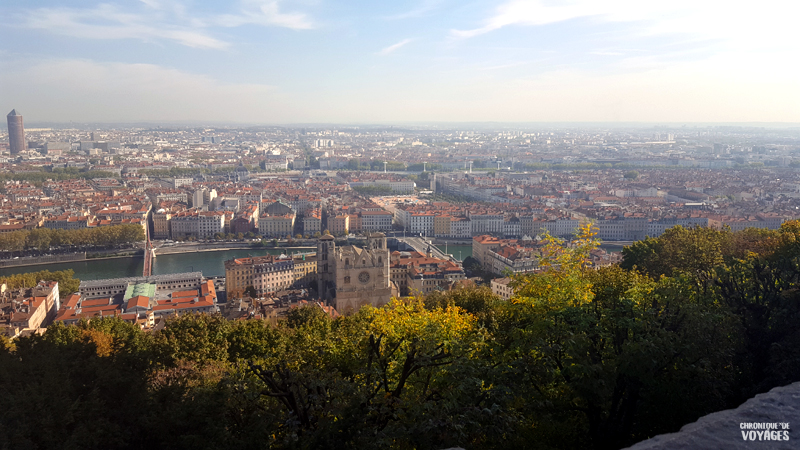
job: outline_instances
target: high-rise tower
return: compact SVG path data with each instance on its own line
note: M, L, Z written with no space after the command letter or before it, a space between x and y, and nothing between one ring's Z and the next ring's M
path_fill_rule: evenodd
M23 123L23 116L18 114L16 110L12 110L7 116L7 120L9 136L10 152L13 155L17 154L26 149L26 144Z

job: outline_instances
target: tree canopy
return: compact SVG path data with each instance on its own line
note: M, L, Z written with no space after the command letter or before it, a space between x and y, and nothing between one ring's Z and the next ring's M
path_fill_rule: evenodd
M126 244L145 240L144 230L141 225L133 224L116 225L69 230L59 229L38 228L27 231L17 231L5 233L0 233L0 251L18 252L27 249L35 249L41 251L46 251L52 247L64 247L75 246L79 247L92 246L108 246Z
M800 301L796 287L800 274L800 223L788 221L779 231L738 231L677 228L626 248L623 264L594 269L587 264L587 255L599 244L588 226L569 244L547 236L538 273L513 276L514 297L503 301L485 287L465 287L421 297L397 299L382 308L364 307L353 314L333 319L317 305L294 308L275 325L263 320L229 321L217 315L189 315L168 319L163 330L147 333L116 318L86 321L74 326L53 325L42 335L0 340L0 382L5 406L0 411L0 443L11 443L8 448L71 447L92 448L354 448L437 449L459 446L466 448L616 449L660 433L671 432L707 413L736 406L754 394L800 379Z

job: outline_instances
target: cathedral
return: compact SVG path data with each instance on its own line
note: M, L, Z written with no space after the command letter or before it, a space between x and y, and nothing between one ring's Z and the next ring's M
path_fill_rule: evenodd
M333 236L324 236L319 239L317 253L317 262L318 286L320 298L335 306L336 310L343 314L351 313L368 304L377 307L385 305L394 297L398 296L398 289L390 279L390 255L384 233L374 233L367 236L365 248L349 245L337 247Z

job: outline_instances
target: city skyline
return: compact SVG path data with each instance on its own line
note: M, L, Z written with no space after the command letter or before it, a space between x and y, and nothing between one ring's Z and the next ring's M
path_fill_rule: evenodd
M526 122L673 122L800 122L800 88L791 75L796 72L800 37L790 21L789 7L779 2L765 2L756 9L733 4L673 2L667 5L644 5L627 1L587 2L508 1L500 3L431 1L401 2L389 6L325 1L286 2L245 0L226 7L205 2L144 0L107 4L95 2L42 2L35 8L13 5L0 7L0 60L8 69L0 73L0 104L24 110L30 122L218 122L279 124L294 123Z

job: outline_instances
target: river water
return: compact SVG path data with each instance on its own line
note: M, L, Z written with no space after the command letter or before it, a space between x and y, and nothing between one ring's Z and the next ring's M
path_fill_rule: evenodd
M314 251L310 249L280 248L278 249L245 249L199 252L192 252L158 255L153 262L153 274L165 274L196 271L200 271L206 276L224 276L224 261L236 258L251 256L277 255L288 252ZM72 269L75 273L75 277L82 280L90 280L123 277L141 276L143 269L143 257L89 260L85 261L29 266L0 269L0 276L46 270L54 271Z
M455 258L460 261L462 261L468 257L472 256L472 245L436 245L436 247L446 254L451 254Z
M314 251L310 249L286 248L278 249L245 249L167 254L157 256L154 260L153 269L153 274L165 274L196 271L200 271L206 276L224 276L224 261L232 259L250 256L277 255L288 252ZM143 257L131 258L103 259L64 263L18 267L0 269L0 276L46 270L54 271L72 269L76 277L82 280L90 280L110 278L141 276L143 269ZM472 255L472 245L436 245L441 251L451 254L457 259L462 261ZM622 245L604 243L601 247L608 251L621 251Z

